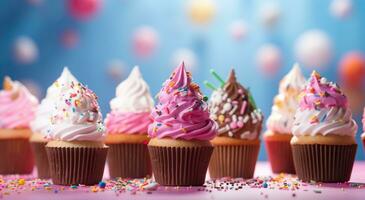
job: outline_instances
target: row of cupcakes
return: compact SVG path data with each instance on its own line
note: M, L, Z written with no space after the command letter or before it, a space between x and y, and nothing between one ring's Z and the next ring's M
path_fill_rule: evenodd
M111 177L144 177L153 173L157 182L163 185L203 185L208 165L211 178L218 178L227 176L249 178L253 176L260 145L259 137L262 127L263 115L256 105L250 91L238 83L233 70L230 74L228 80L224 81L213 72L222 85L216 88L207 83L214 90L208 105L208 98L201 93L198 85L192 82L191 74L185 70L184 64L181 64L164 84L157 97L158 101L155 106L148 87L137 68L133 69L129 77L117 87L116 96L110 103L111 111L106 117L105 122L107 135L104 129L96 95L76 80L66 67L61 76L48 88L46 97L37 108L37 101L20 83L5 79L4 89L1 93L0 117L1 137L8 147L0 156L10 161L0 165L0 173L30 173L33 167L33 159L28 141L29 136L35 155L39 176L43 178L51 177L55 184L96 184L102 177L106 154ZM338 86L313 73L307 85L297 66L281 81L278 95L275 99L272 113L267 122L268 130L264 135L270 162L274 172L297 173L300 179L331 182L348 180L351 173L356 147L354 137L357 127L347 106L347 101ZM35 116L34 120L30 123L34 134L28 129L29 123ZM14 146L20 147L16 151L12 150Z

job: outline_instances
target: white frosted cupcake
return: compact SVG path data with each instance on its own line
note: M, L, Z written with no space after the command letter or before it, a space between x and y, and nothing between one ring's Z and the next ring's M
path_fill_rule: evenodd
M291 129L293 125L295 112L299 105L299 96L305 85L306 81L301 72L299 65L295 64L288 74L286 74L279 84L279 93L275 96L272 108L272 112L267 121L267 130L264 135L265 144L271 166L274 173L290 173L294 174L295 171L290 143L292 136Z
M96 184L102 179L108 147L104 146L104 127L102 121L102 117L97 100L97 96L90 90L80 83L75 83L71 82L71 84L61 86L61 92L55 104L51 120L52 126L49 134L51 141L46 145L46 149L49 161L51 178L54 184L67 185L81 184L86 185L91 185Z
M302 95L299 106L295 115L295 120L292 129L293 137L291 140L295 169L299 179L304 181L331 182L347 182L350 178L355 157L357 146L355 139L355 135L357 131L357 124L352 118L352 113L348 106L347 98L337 84L328 81L317 73L313 72L309 81Z
M135 67L130 74L128 78L118 85L116 92L116 97L110 101L111 111L107 116L105 120L105 124L107 129L107 133L106 143L109 147L108 162L110 177L135 178L142 178L152 174L151 165L147 145L149 141L148 134L147 136L148 127L152 122L150 114L154 104L153 100L150 94L148 85L143 79L138 67Z
M39 178L45 179L50 177L49 170L49 166L45 147L48 141L47 136L50 132L51 126L51 117L54 105L58 98L61 92L61 89L69 86L78 82L74 76L70 72L67 67L65 67L60 77L47 89L47 93L45 98L41 102L36 111L35 118L30 125L33 133L30 138L30 142L34 153L36 166L37 168Z

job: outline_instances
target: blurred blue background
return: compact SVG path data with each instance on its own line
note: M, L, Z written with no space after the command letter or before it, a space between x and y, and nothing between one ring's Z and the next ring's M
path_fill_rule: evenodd
M0 77L8 75L15 79L22 81L40 98L44 97L46 88L58 77L64 66L68 66L74 75L98 94L104 116L109 110L109 101L115 94L115 86L127 76L133 65L139 65L145 79L149 84L153 95L158 92L162 83L181 59L185 59L192 71L195 81L200 84L205 94L209 95L212 92L203 85L204 80L215 81L208 72L212 67L225 79L231 67L235 68L239 79L245 87L250 87L259 107L263 110L266 119L269 116L273 98L276 93L279 81L297 60L301 63L304 74L308 77L313 67L329 79L335 81L340 81L339 64L349 52L361 52L365 50L363 39L365 32L365 2L361 1L342 0L332 1L298 0L294 1L286 0L275 1L255 0L228 0L224 1L204 0L187 1L183 0L168 1L158 0L79 0L57 1L35 0L2 0L0 4ZM361 116L364 103L364 95L363 83L349 86L349 96L359 127L357 138L360 144L360 135L362 131ZM312 30L318 30L311 37L298 41L302 34ZM357 159L365 159L362 145L358 147ZM315 52L311 57L301 60L300 54L308 52ZM265 161L266 157L263 146L260 153L260 159ZM79 8L80 2L90 6ZM319 58L312 57L319 54Z

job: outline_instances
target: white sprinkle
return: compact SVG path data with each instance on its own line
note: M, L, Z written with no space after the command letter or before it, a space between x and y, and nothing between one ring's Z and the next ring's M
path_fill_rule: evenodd
M222 134L228 131L229 129L226 128L228 127L225 127L218 129L218 135Z
M237 121L237 116L235 115L232 116L233 121Z
M232 110L231 110L229 114L232 115L233 115L233 113L237 110L238 106L236 105L234 105Z
M249 119L249 116L247 115L245 115L243 121L245 123L247 123Z
M230 130L228 133L228 136L233 137L233 134Z
M241 137L239 138L244 139L248 136L249 136L250 132L248 131L246 131L239 136Z

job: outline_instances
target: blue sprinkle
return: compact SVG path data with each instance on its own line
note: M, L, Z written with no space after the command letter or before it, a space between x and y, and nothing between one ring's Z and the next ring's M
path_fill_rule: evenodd
M268 185L265 181L262 185L263 188L267 188L268 186Z
M99 185L100 188L105 188L106 187L106 183L102 181L100 181L98 185Z

